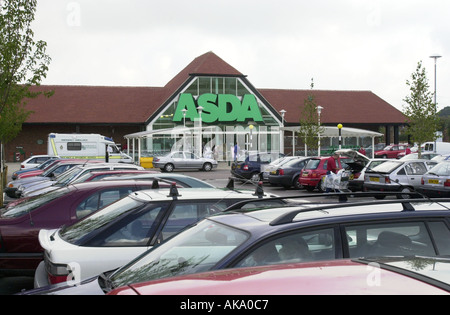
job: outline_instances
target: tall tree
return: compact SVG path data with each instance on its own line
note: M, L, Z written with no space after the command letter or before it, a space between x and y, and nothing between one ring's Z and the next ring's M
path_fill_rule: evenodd
M35 18L37 0L0 0L0 141L7 142L14 138L20 132L22 124L31 113L25 109L26 99L37 97L40 93L50 97L51 92L37 91L32 91L30 87L39 85L46 76L51 59L46 53L47 44L43 41L33 41L34 33L30 27Z
M300 119L300 128L298 132L298 136L306 145L308 149L317 150L319 147L319 135L323 132L324 128L319 125L319 119L317 110L317 106L314 94L311 92L304 101L304 105ZM313 78L311 81L311 91L313 90L314 86ZM307 152L304 153L307 154Z
M35 91L30 90L31 86L38 86L46 76L51 59L46 53L46 42L33 40L34 35L31 26L35 16L37 0L0 0L0 173L1 177L0 198L0 206L3 206L3 195L2 190L6 183L7 173L5 169L3 144L16 137L21 130L23 123L32 112L26 110L26 100L43 94L50 97L53 92Z
M436 140L436 133L439 123L439 119L436 112L437 104L434 103L433 99L433 95L430 91L425 69L419 61L416 70L411 76L411 80L407 80L406 84L409 86L410 94L403 100L407 105L404 106L404 113L408 119L407 133L410 135L412 140L418 144L419 152L418 150L419 158L421 157L421 146L424 142Z

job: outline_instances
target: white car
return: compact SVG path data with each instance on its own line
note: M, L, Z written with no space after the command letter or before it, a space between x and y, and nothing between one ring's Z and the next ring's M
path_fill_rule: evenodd
M16 195L23 197L29 197L39 195L68 185L74 182L79 178L85 174L95 171L120 170L145 170L143 167L131 164L119 163L92 163L87 165L79 165L72 168L59 176L53 180L36 182L28 185L20 185L17 190Z
M364 183L364 189L369 191L390 192L404 192L404 195L398 195L398 198L408 198L411 196L407 194L413 192L420 186L423 175L434 166L438 163L431 160L389 160L365 172ZM385 198L386 196L382 194L375 197L381 199Z
M239 191L214 188L190 188L177 191L173 186L170 190L166 189L144 190L136 192L98 211L73 225L56 230L41 230L39 234L39 241L44 251L45 260L38 267L35 274L35 288L41 287L50 284L72 280L77 282L119 267L127 263L140 254L165 240L185 227L198 221L206 216L220 212L238 201L259 198L253 191ZM280 200L271 200L269 204L285 204Z
M54 156L44 155L33 155L21 163L21 169L33 168L38 166L44 162L51 158L55 158Z

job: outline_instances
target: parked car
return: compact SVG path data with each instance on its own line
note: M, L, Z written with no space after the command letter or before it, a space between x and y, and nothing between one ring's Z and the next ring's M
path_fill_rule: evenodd
M399 154L399 159L403 160L407 160L418 159L418 153L411 153L407 155L403 155ZM432 159L438 156L440 156L440 154L434 153L422 153L421 155L421 159L431 160Z
M74 280L81 281L106 271L120 267L152 247L161 243L185 227L194 223L207 216L221 212L229 206L239 201L260 198L252 191L237 191L211 188L207 189L185 189L180 194L176 188L172 187L170 191L166 189L136 192L77 223L58 230L40 230L39 241L45 252L45 261L40 264L36 271L35 278L35 287L66 281L71 272L70 263L75 262L79 271Z
M301 172L299 179L299 184L308 191L312 191L317 188L321 192L325 191L322 178L326 175L327 171L328 157L314 157L309 160L305 167ZM340 156L337 161L337 168L342 169L346 167L346 162L353 160L349 157L344 157Z
M238 203L227 209L226 213L207 217L189 228L182 231L116 270L101 274L76 285L72 282L65 285L46 287L26 294L104 294L120 287L152 280L216 270L262 266L303 262L312 262L364 257L400 257L421 256L434 257L450 255L449 200L437 202L413 203L407 200L390 199L381 201L337 203L315 204L310 203L293 206L258 207L258 200L266 204L272 199L251 199L252 206L244 202Z
M356 178L354 177L351 181L350 179L349 184L348 186L351 191L364 191L364 184L365 172L372 169L377 166L389 160L387 159L381 158L377 158L375 159L370 159L364 167Z
M421 185L417 187L417 191L429 197L450 197L450 162L445 161L436 165L428 171L423 175L421 181Z
M37 171L44 172L42 171L50 165L50 164L55 163L55 160L59 159L57 158L53 158L49 159L39 165L35 167L29 168L24 168L14 171L11 176L12 180L16 180L17 179L19 175L29 172Z
M301 172L310 159L311 158L305 157L298 157L295 159L289 159L287 162L280 165L274 170L270 172L268 180L271 185L281 186L287 189L293 187L296 189L301 189L302 187L299 182L299 177Z
M0 271L8 273L16 273L20 274L27 273L33 274L39 263L43 258L43 252L38 240L38 234L41 229L53 229L74 223L103 207L125 196L134 191L151 188L153 183L149 181L111 181L109 182L90 182L67 186L39 196L21 199L9 204L0 212Z
M277 159L273 161L268 164L264 164L261 168L262 174L262 179L265 183L269 181L269 176L272 171L276 171L277 168L293 159L297 159L301 157L299 156L285 156Z
M32 156L22 162L21 161L20 167L21 169L34 168L38 166L49 159L54 158L56 158L54 156L44 155L35 155L33 156Z
M85 174L89 174L94 171L104 171L125 170L132 171L130 170L138 171L136 170L144 171L145 169L138 165L122 163L100 163L81 164L74 167L55 178L45 181L34 182L27 185L23 184L18 187L16 194L19 197L25 197L34 196L69 185Z
M351 191L362 191L364 178L363 171L370 161L370 160L366 155L362 154L358 151L351 149L341 149L336 151L339 154L344 157L350 158L350 160L345 160L345 164L343 167L345 171L344 175L348 181L347 185L347 189Z
M257 182L262 180L262 173L261 166L268 164L275 160L285 156L284 154L275 152L260 152L258 153L248 153L247 155L243 155L239 156L237 160L232 163L231 168L231 173L235 178L246 181L246 180L250 180L253 182Z
M210 171L215 168L217 168L218 164L216 160L208 158L203 157L199 157L195 154L190 152L174 151L176 152L171 152L164 156L158 157L153 157L153 164L154 168L159 168L166 172L171 172L176 169L196 169L206 171Z
M442 258L413 257L411 258L391 258L340 260L253 267L228 269L167 278L123 286L113 290L107 295L181 295L188 296L249 295L257 296L274 295L444 295L450 294L450 282L447 277L450 266L450 260ZM255 301L251 304L252 309L265 310L274 309L275 305L269 305L269 300L260 299ZM226 308L225 304L221 307L211 303L211 309L222 309ZM198 301L194 296L193 300Z
M78 160L58 160L39 175L23 178L19 178L13 181L9 182L5 188L5 192L9 198L16 198L21 197L16 194L19 186L22 185L29 184L33 182L46 181L50 181L52 178L61 174L73 167L77 165L91 163L95 163L94 161Z
M398 154L406 151L407 145L387 145L383 150L375 151L375 158L385 158L396 159L398 158Z
M390 160L365 172L364 189L370 191L393 192L404 192L406 193L414 191L421 185L422 176L437 163L435 161L427 160ZM381 199L386 196L381 194L376 197ZM403 196L399 195L399 199ZM402 197L410 197L406 195Z

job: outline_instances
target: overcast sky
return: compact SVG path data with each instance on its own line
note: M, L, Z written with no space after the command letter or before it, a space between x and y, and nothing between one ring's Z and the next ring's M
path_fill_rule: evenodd
M309 89L313 77L316 90L370 90L400 110L405 106L403 100L410 92L406 83L421 60L427 72L430 88L434 92L434 59L429 57L435 54L442 55L437 61L437 102L440 109L450 104L450 0L324 0L309 1L297 0L157 0L39 0L34 26L35 39L48 42L48 53L52 59L48 76L42 84L114 86L163 86L199 55L212 51L246 76L256 88Z

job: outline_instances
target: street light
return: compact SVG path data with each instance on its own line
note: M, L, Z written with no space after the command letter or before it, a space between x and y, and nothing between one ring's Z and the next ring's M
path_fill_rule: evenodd
M318 134L318 155L320 158L321 154L321 147L320 130L320 118L321 112L323 108L323 107L319 105L318 107L317 105L318 122L319 131Z
M434 54L429 57L434 59L434 98L435 112L435 116L437 113L437 109L436 92L436 85L437 87L436 79L437 59L443 57L437 54ZM436 154L436 141L435 139L434 147L434 151Z
M341 131L341 130L343 126L342 124L338 124L337 127L339 131L339 149L341 149L342 142Z
M283 129L281 130L280 131L280 153L284 153L284 129ZM284 128L284 119L286 112L286 110L282 109L280 112L282 119L281 124L281 128Z
M183 110L182 108L183 118L183 128L184 126L183 131L183 151L186 151L186 137L185 130L186 124L185 119L186 121L186 114L187 110L185 107Z
M199 152L198 156L201 157L202 155L202 149L203 151L202 142L202 115L203 107L201 106L200 105L197 109L197 110L199 114Z

